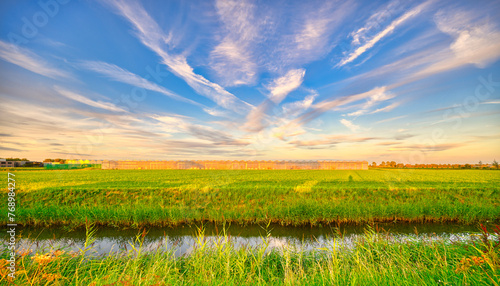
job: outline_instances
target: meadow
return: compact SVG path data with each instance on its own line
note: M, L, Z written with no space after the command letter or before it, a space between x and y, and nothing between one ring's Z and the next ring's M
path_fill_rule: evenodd
M273 222L285 225L313 225L334 223L401 222L447 222L474 223L484 221L497 221L500 217L500 172L495 170L434 170L374 169L370 170L196 170L61 170L53 171L15 170L16 180L16 212L17 222L27 225L58 225L81 226L88 222L99 225L136 227L147 226L170 226L207 221L214 222L230 222L244 224ZM1 204L0 210L6 214L6 204ZM7 192L7 179L2 192ZM7 216L0 219L3 223L7 223Z

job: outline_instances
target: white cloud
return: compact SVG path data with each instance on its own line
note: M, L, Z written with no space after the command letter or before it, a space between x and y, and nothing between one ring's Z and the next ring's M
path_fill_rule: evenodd
M295 41L297 50L310 51L314 50L320 46L324 45L325 35L327 32L332 18L308 18L305 22L300 32L295 35Z
M399 106L400 104L401 103L397 102L375 110L369 113L372 114L382 112L387 112L391 111L395 108Z
M280 46L282 50L281 55L277 59L288 64L301 65L318 59L326 55L335 45L337 39L334 38L334 33L341 25L344 20L354 11L355 4L353 1L333 2L325 1L316 7L313 5L302 7L292 16L292 22L291 26L292 32L289 38L285 36L281 41ZM309 8L314 6L314 10ZM307 5L309 3L303 2Z
M211 108L205 107L207 108L203 108L204 111L209 114L216 117L226 117L228 116L227 112L225 112L221 110L215 108Z
M165 95L173 99L189 103L194 105L203 107L203 105L191 100L181 96L165 88L147 80L139 76L117 66L112 64L102 62L94 61L83 61L80 66L106 76L111 79L134 86L157 92Z
M60 78L70 78L70 74L66 72L51 66L48 62L29 50L10 43L5 42L0 40L0 58L6 61L21 67L30 71L53 79Z
M135 27L137 36L143 44L159 55L162 59L162 63L166 65L175 75L181 78L197 92L202 95L208 98L222 107L238 112L245 111L251 108L251 105L239 99L225 90L220 86L210 81L198 74L194 73L193 69L187 62L185 55L172 55L167 52L165 45L170 44L171 36L167 36L140 4L123 1L107 1L107 3L113 7Z
M383 30L378 33L361 46L357 48L340 62L337 66L342 66L353 61L368 50L372 48L375 44L385 37L391 34L397 27L405 22L409 19L419 14L429 2L426 2L422 4L407 12L395 20L388 26ZM361 34L364 30L363 28L354 34ZM353 36L358 41L361 36Z
M407 117L407 115L402 115L404 116L399 116L386 119L375 122L375 124L377 124L387 122L393 121L399 119L401 119Z
M335 41L332 37L345 18L353 11L354 5L352 1L347 1L341 4L330 2L323 2L319 5L312 5L305 3L285 9L280 9L271 2L263 2L256 5L247 1L216 1L217 15L223 25L223 31L217 34L219 42L210 53L210 66L215 72L219 80L225 85L249 85L254 84L258 77L260 71L264 70L276 74L282 74L290 69L318 59L326 55L335 45Z
M384 96L379 94L385 94L386 90L389 90L384 86L382 87L377 87L370 90L366 92L356 94L342 97L331 100L324 100L318 103L313 106L314 110L311 112L316 113L322 113L333 109L334 108L346 105L353 102L368 98L383 98Z
M163 114L161 115L152 115L151 118L159 122L160 129L164 132L171 133L180 133L185 132L185 131L189 125L189 124L187 120L193 119L191 118L178 115L167 114Z
M390 89L384 86L374 88L366 92L341 97L329 100L324 100L315 104L311 108L311 110L303 114L299 117L290 122L289 126L301 126L310 122L322 115L324 113L330 111L339 110L341 107L351 103L359 101L363 99L370 98L367 102L374 101L379 101L387 99L395 95L385 92Z
M489 101L481 102L481 104L500 104L500 100L493 100Z
M268 126L267 122L264 122L267 117L268 117L266 113L268 112L268 111L272 106L270 101L264 101L263 103L258 106L253 108L247 115L245 124L243 126L244 129L248 131L254 132L258 132Z
M111 103L107 102L99 101L95 101L88 98L79 94L69 91L58 86L54 86L54 90L65 97L84 104L95 107L115 112L126 112L125 110Z
M225 132L211 127L192 123L193 118L182 116L168 114L170 115L153 115L152 118L158 121L160 129L168 133L184 133L202 140L209 141L214 145L235 146L249 145L245 141L234 138L231 134Z
M276 104L278 104L285 99L288 94L298 88L302 84L305 73L305 69L295 69L289 71L283 76L276 79L270 84L266 87L270 92L269 98Z
M259 35L260 21L255 20L255 6L247 1L216 1L216 7L218 15L224 25L225 31L225 35L221 42L214 48L210 55L211 59L211 67L224 84L229 86L255 83L258 66L254 60L252 48Z
M444 70L456 67L465 64L473 64L480 68L483 68L500 58L500 31L493 25L479 18L479 15L466 11L441 11L437 13L435 18L437 27L443 32L448 34L453 37L455 41L449 46L454 55L451 59L439 62L429 68L427 72L432 72L435 70Z
M288 124L290 122L287 120L282 120L282 124L272 129L272 136L276 138L278 138L283 141L287 141L288 137L293 137L301 135L307 132L306 131L305 129L299 126L295 126Z
M246 85L254 83L256 81L257 71L257 65L253 60L250 52L237 42L230 39L224 39L211 53L211 67L225 86L229 86Z
M354 112L349 113L348 116L359 116L368 113L370 109L371 108L381 102L391 99L395 97L395 94L386 91L386 87L377 87L372 90L372 94L369 96L367 101L363 104L362 105L361 109ZM382 111L383 110L378 110L370 113L374 113ZM392 107L393 108L397 106Z
M266 87L269 91L268 100L266 100L258 106L252 109L246 117L246 122L243 127L247 130L253 132L259 132L270 124L266 122L268 117L267 113L271 110L274 105L278 105L285 99L288 94L298 88L302 84L305 71L306 70L300 69L289 70L285 75L274 80Z
M297 101L285 104L282 106L283 116L288 117L299 115L301 113L305 111L311 107L315 99L318 95L315 91L313 93L307 96L302 100L301 101Z
M459 68L465 65L474 65L479 68L483 68L500 59L500 32L498 28L482 18L483 14L476 11L466 11L449 10L437 12L435 19L438 30L449 35L453 38L452 44L442 43L428 48L415 53L402 59L378 68L356 78L360 79L377 76L380 77L390 74L397 73L403 75L400 81L388 87L393 88L400 86L437 74Z
M360 28L356 31L351 32L350 36L353 38L351 45L356 46L366 43L370 37L374 30L376 30L401 9L403 8L400 1L395 0L382 7L377 11L370 16L366 21L364 26Z
M341 119L340 122L341 123L348 128L353 132L355 132L360 129L360 127L359 125L355 125L354 123L350 121L345 119Z

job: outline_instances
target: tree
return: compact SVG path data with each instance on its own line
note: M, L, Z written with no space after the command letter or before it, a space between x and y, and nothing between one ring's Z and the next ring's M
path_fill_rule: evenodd
M24 158L20 159L22 158L6 158L6 161L29 161L28 159Z
M376 167L377 166L376 162L372 162L372 167Z
M496 169L499 169L499 163L495 160L497 159L495 159L492 164Z

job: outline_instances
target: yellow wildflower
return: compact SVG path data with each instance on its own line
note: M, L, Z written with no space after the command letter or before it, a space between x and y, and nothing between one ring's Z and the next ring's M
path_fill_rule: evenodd
M56 258L51 255L47 254L43 254L41 255L37 254L34 256L30 258L34 260L34 261L40 265L46 264L51 262L55 260Z
M65 253L65 251L59 250L55 251L52 253L55 257L57 257Z
M51 282L58 279L62 278L63 277L59 274L43 273L42 275L42 279L44 279L48 281L49 282Z

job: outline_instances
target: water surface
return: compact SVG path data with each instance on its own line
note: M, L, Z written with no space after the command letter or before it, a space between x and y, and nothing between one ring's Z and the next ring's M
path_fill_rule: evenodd
M479 233L479 225L447 224L380 223L373 225L350 225L314 227L293 227L277 225L225 225L206 224L202 225L188 225L172 228L149 228L144 230L115 228L98 228L94 236L96 239L87 253L97 255L130 251L139 244L136 238L146 231L143 244L143 251L167 250L172 251L178 256L190 253L197 244L199 232L203 232L205 241L210 245L231 241L235 248L246 247L254 247L262 245L264 241L268 243L268 250L286 247L299 250L311 250L319 248L331 248L335 244L350 248L355 246L355 242L363 238L364 234L370 230L376 233L381 237L395 243L414 241L442 241L446 243L471 241L471 237ZM35 252L62 249L69 251L77 251L84 248L85 240L85 229L77 229L53 228L17 228L20 236L18 250L30 249Z

